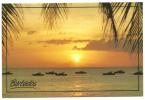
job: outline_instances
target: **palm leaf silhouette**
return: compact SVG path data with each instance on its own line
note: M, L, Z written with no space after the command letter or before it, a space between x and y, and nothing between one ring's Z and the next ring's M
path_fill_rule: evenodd
M111 26L110 26L113 31L114 35L115 43L119 42L118 41L118 34L116 26L116 23L114 19L114 14L113 16L114 12L113 14L113 8L111 4L112 3L100 3L102 11L106 16L105 24L104 31L105 31L109 22L111 22Z
M132 52L136 51L141 52L143 51L142 46L143 48L143 25L142 21L143 17L142 7L142 3L132 3L128 2L130 3L100 3L100 4L102 8L102 10L107 17L106 18L106 25L104 26L104 30L106 30L107 24L110 20L111 22L111 27L109 27L113 30L114 34L115 41L117 41L118 34L117 26L115 25L119 24L119 28L118 29L119 29L123 26L124 27L125 22L126 24L127 16L128 16L131 9L133 9L133 13L129 22L128 21L128 25L125 28L123 32L126 33L127 31L127 35L124 42L123 48L127 49L128 51ZM118 22L114 20L114 16L120 11L118 10L122 10L122 13L120 13L121 19L121 20L122 21ZM124 36L126 35L124 34L123 34Z
M12 42L12 38L15 37L17 37L18 34L20 29L22 29L22 23L23 25L22 20L22 9L17 9L14 7L19 7L22 5L18 4L3 4L2 7L2 41L3 51L6 47L7 43L8 40L9 43Z
M127 35L126 39L124 43L124 47L128 48L131 52L132 52L136 51L141 52L143 51L142 46L143 48L143 22L142 24L143 20L142 22L143 16L142 7L142 3L136 3L135 6L132 18L131 19L128 26L127 27L125 31L128 29L129 31Z
M55 27L56 25L57 27L58 21L59 19L59 22L67 17L67 13L68 9L66 9L67 5L66 3L48 3L50 4L46 3L48 4L43 4L42 7L43 7L42 12L42 14L44 18L44 23L45 21L49 29L50 28L51 29Z

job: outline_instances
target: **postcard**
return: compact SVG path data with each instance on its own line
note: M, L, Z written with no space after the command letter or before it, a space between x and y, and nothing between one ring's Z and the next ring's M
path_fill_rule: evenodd
M131 96L143 96L143 3L139 2L107 2L105 3L99 2L97 3L34 3L28 4L22 3L12 4L14 3L2 4L2 64L2 94L3 98L11 98L42 97L98 97Z

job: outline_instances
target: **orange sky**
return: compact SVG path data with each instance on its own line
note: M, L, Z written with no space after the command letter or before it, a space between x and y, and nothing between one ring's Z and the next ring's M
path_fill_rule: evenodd
M13 40L13 46L9 46L8 67L13 67L20 68L24 67L31 68L45 68L54 67L52 68L60 67L58 68L67 67L72 67L70 68L77 67L132 67L137 66L138 62L137 54L136 53L132 55L125 50L121 48L114 48L113 45L114 41L109 37L112 37L112 34L109 30L105 37L104 36L102 27L103 23L103 15L99 9L100 8L69 8L68 15L67 19L60 23L56 29L52 30L47 29L43 17L39 14L41 14L41 8L24 8L24 23L23 30L21 30L18 40ZM95 6L98 4L73 4L69 6ZM28 4L22 6L41 6L38 4L34 5ZM120 36L122 33L122 29L119 32ZM116 16L116 20L119 18ZM140 56L142 57L142 53Z

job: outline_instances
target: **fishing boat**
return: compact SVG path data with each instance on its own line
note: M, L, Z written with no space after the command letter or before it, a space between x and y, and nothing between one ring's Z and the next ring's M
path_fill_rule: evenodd
M46 72L45 74L55 75L57 73L53 71L49 71L51 72Z
M143 75L143 72L139 71L132 74L136 75Z
M86 74L88 72L82 71L77 71L79 72L75 72L75 74Z
M9 72L6 72L2 73L2 75L12 75L14 73Z
M115 75L115 73L111 71L112 72L103 73L103 75Z
M31 75L36 76L43 76L45 75L40 72L37 73Z
M122 70L118 70L118 71L113 72L116 74L124 74L126 72Z
M68 75L63 72L60 73L55 73L56 76L66 76Z

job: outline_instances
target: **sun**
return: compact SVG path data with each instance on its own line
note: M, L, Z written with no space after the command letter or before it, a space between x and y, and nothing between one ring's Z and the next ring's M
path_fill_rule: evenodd
M81 58L81 55L77 53L78 54L73 54L72 57L73 61L77 63L80 62Z

